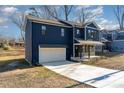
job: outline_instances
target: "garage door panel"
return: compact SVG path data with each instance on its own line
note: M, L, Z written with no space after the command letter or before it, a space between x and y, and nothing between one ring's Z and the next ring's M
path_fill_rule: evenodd
M64 60L66 60L66 48L40 48L39 51L39 63L50 62Z

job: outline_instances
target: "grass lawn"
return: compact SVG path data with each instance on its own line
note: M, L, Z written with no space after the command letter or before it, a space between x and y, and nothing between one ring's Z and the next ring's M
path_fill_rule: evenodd
M92 60L88 62L82 62L83 64L92 65L100 67L108 68L113 69L120 70L124 70L124 53L108 53L103 55L106 57L99 60L95 61Z
M58 87L63 88L65 87L70 88L92 88L92 86L75 81L60 75L42 66L34 67L29 65L24 59L24 55L13 55L12 50L11 52L11 56L10 54L5 56L3 53L4 56L0 56L0 87L15 88L33 88L51 88L55 87L60 88ZM14 66L11 64L16 63L16 65ZM19 50L16 51L19 52Z

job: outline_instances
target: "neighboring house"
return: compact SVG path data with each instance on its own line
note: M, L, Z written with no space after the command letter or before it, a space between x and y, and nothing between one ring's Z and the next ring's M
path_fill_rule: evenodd
M101 33L100 38L101 36L101 42L105 42L106 48L108 50L112 52L124 52L124 30L113 30L109 31L107 30L103 30Z
M112 47L111 49L111 43L113 40L113 36L112 38L113 34L114 31L113 30L111 31L105 30L101 30L99 36L100 34L99 38L100 36L100 40L103 44L104 42L104 50L111 51Z
M117 31L114 35L114 39L111 45L112 47L112 51L119 52L124 52L124 30L122 31Z
M38 18L31 16L27 16L26 19L26 23L25 28L26 32L25 39L25 49L26 57L25 57L28 62L30 62L35 65L40 63L40 64L44 62L66 60L71 60L72 56L73 58L77 57L81 59L82 57L88 55L86 56L90 57L90 55L95 55L95 48L97 45L101 45L102 47L102 43L100 42L99 41L99 28L95 22L91 22L84 25L83 25L79 23L75 23L66 21L58 20L49 20Z
M25 45L23 41L17 41L19 42L15 42L14 45L16 47L24 47L24 45Z

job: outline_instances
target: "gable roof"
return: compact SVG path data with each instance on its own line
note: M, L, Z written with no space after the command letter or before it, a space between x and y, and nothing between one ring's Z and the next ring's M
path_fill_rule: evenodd
M100 28L96 23L97 22L91 21L93 22L89 22L84 25L85 26L87 26L93 23L96 27L97 29L101 29Z
M59 26L72 28L73 26L81 28L83 28L88 25L92 23L97 27L99 28L97 24L94 22L89 22L85 24L75 22L62 20L58 20L56 19L52 20L40 18L34 16L28 15L26 16L26 20L28 19L32 21L33 22L47 24ZM25 23L26 26L26 21Z
M36 17L34 16L28 15L27 14L26 19L28 19L34 22L38 23L42 23L46 24L55 25L61 26L72 27L68 25L59 21L60 20L53 19L55 20L50 20Z
M65 23L70 25L73 26L81 28L83 28L83 25L80 23L75 22L71 21L59 20L61 22L65 22Z
M73 44L76 45L105 45L101 42L97 41L86 40L83 40L75 38L75 39L78 43Z

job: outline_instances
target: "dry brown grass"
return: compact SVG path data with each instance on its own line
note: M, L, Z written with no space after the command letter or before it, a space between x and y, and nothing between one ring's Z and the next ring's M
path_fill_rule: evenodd
M27 87L25 88L30 87L31 89L31 87L35 88L33 87L38 88L51 88L55 87L53 88L62 87L60 88L65 87L79 87L77 86L84 88L90 88L92 87L85 84L80 84L79 82L72 80L69 79L59 75L43 67L35 67L33 68L20 70L16 70L11 72L5 72L0 75L0 87L25 87L23 88Z
M23 56L20 52L20 55L13 55L12 51L18 52L18 54L20 50L19 50L15 49L17 50L6 51L10 54L5 56L6 53L1 56L0 57L0 87L3 88L3 87L6 88L60 88L67 87L72 88L70 87L87 88L91 88L93 87L86 84L75 81L60 75L46 68L41 66L37 67L29 66L29 65L24 59L24 54ZM13 67L7 65L14 62L18 62L19 64L18 66L14 67Z
M92 60L89 62L84 62L84 64L93 65L101 67L110 68L111 69L124 70L124 53L118 54L113 53L109 53L106 55L107 56L97 61L92 61Z
M0 49L0 57L11 56L17 56L24 55L25 50L23 49L25 48L18 48L20 49L16 48L13 48L9 50L4 50Z

